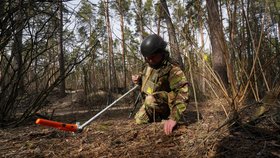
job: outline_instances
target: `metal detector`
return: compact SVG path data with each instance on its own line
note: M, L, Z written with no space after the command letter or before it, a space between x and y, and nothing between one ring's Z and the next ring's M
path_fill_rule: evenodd
M95 119L108 109L115 104L120 100L136 89L137 89L138 85L135 86L123 95L117 99L112 103L102 110L95 115L87 121L81 125L77 124L70 124L59 122L54 121L40 118L36 120L36 124L43 125L43 126L47 126L56 128L60 130L75 132L82 132L85 126L86 127L88 125Z

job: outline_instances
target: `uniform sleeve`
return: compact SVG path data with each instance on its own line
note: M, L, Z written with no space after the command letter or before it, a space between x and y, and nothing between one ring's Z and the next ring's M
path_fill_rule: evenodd
M188 97L189 93L188 84L187 80L182 70L178 67L173 67L170 71L169 77L168 79L170 84L171 92L169 92L168 97L168 101L170 110L170 114L169 119L171 119L178 122L182 114L186 109L186 107L188 103Z

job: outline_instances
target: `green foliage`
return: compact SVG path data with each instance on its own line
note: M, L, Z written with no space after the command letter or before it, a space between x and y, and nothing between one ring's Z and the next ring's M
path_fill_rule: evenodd
M144 14L147 15L145 14L151 15L153 12L153 8L152 10L153 6L153 0L146 0L145 4L144 5Z
M77 13L77 18L79 18L80 19L82 23L88 23L94 16L93 12L94 8L92 7L91 7L90 3L84 0L82 0L81 3L82 5Z

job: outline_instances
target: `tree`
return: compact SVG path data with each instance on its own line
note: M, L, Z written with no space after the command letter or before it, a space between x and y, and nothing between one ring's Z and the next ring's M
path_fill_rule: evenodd
M143 9L143 5L142 0L136 0L134 1L134 5L135 7L134 12L136 15L136 21L135 19L136 27L136 32L140 34L140 40L142 41L144 39L146 32L145 34L144 24L145 26L143 15L144 17Z
M61 96L65 96L65 65L64 53L63 46L63 3L62 1L58 1L59 14L58 15L59 23L58 21L59 32L58 30L59 38L58 44L59 56L59 66L61 82L60 85L60 92Z
M220 16L218 8L218 4L217 0L206 0L207 4L208 18L208 22L210 33L210 37L212 48L212 59L213 69L220 77L223 83L227 88L228 84L228 81L225 55L226 51L227 51L225 45L225 39L224 34L222 28L223 28L222 23L220 19Z
M109 70L108 71L109 81L108 85L109 95L108 103L111 102L111 92L113 88L117 88L118 87L118 83L116 75L116 71L114 61L113 45L113 41L111 27L110 21L109 8L109 4L108 0L104 0L105 10L106 26L107 30L108 42L108 66Z
M126 50L127 52L125 41L126 43L125 36L125 26L124 21L125 17L129 17L128 16L130 7L130 0L117 0L115 3L115 7L119 15L120 19L121 36L121 40L122 58L122 68L124 81L123 79L123 85L124 89L126 89L126 85L127 79L126 81L127 76L126 67ZM128 18L126 18L127 20L128 21L129 21Z
M172 22L170 15L169 10L167 6L166 0L160 0L160 2L162 6L163 11L167 26L168 33L169 37L170 45L171 55L174 56L175 60L178 62L182 69L184 69L183 63L182 60L178 43L176 36L175 29Z
M76 53L74 58L69 58L65 67L65 75L60 78L60 73L57 56L58 56L57 49L58 44L57 39L57 26L57 14L58 6L51 3L37 2L39 3L32 3L21 1L10 2L4 1L7 3L0 5L4 9L3 14L0 14L0 19L4 21L1 27L1 35L5 35L0 40L0 65L1 69L0 82L0 126L2 127L16 125L33 115L45 105L46 105L46 99L56 86L57 88L62 80L66 78L77 64L81 63L89 55L87 54L80 55ZM24 90L21 88L20 84L23 84ZM15 33L14 39L11 33ZM66 42L68 40L64 38Z
M18 90L16 93L22 94L24 91L24 84L23 80L24 80L22 75L23 71L23 63L22 58L23 46L22 42L23 34L24 23L25 23L23 15L24 15L23 10L23 6L19 5L19 10L15 13L15 17L14 21L12 21L16 27L15 31L16 31L14 38L12 49L12 56L16 57L15 58L15 59L16 79L18 83ZM21 4L20 1L17 1L16 4Z
M97 20L97 16L96 11L97 5L85 0L81 0L81 6L78 11L76 17L78 20L78 26L77 24L79 35L78 33L81 43L80 49L79 51L86 53L90 53L89 59L84 62L81 66L82 68L77 72L81 71L80 72L83 76L83 85L85 96L87 96L98 89L100 84L96 79L97 75L97 67L96 69L97 62L96 64L97 52L93 51L92 47L98 39L99 35L103 34L103 30L101 29L100 28L100 23L104 22L101 20Z

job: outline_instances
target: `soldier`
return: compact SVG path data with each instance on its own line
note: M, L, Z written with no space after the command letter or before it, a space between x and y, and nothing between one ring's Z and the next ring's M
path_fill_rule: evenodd
M137 84L141 85L141 91L143 95L144 99L144 103L136 114L135 119L137 124L141 124L166 120L164 123L164 131L166 135L171 134L173 130L180 118L183 111L185 111L188 100L188 84L185 76L183 72L177 64L171 60L169 56L169 52L165 49L167 44L159 35L153 34L145 38L141 44L141 53L144 57L147 64L144 70L142 75L132 75L132 81Z

